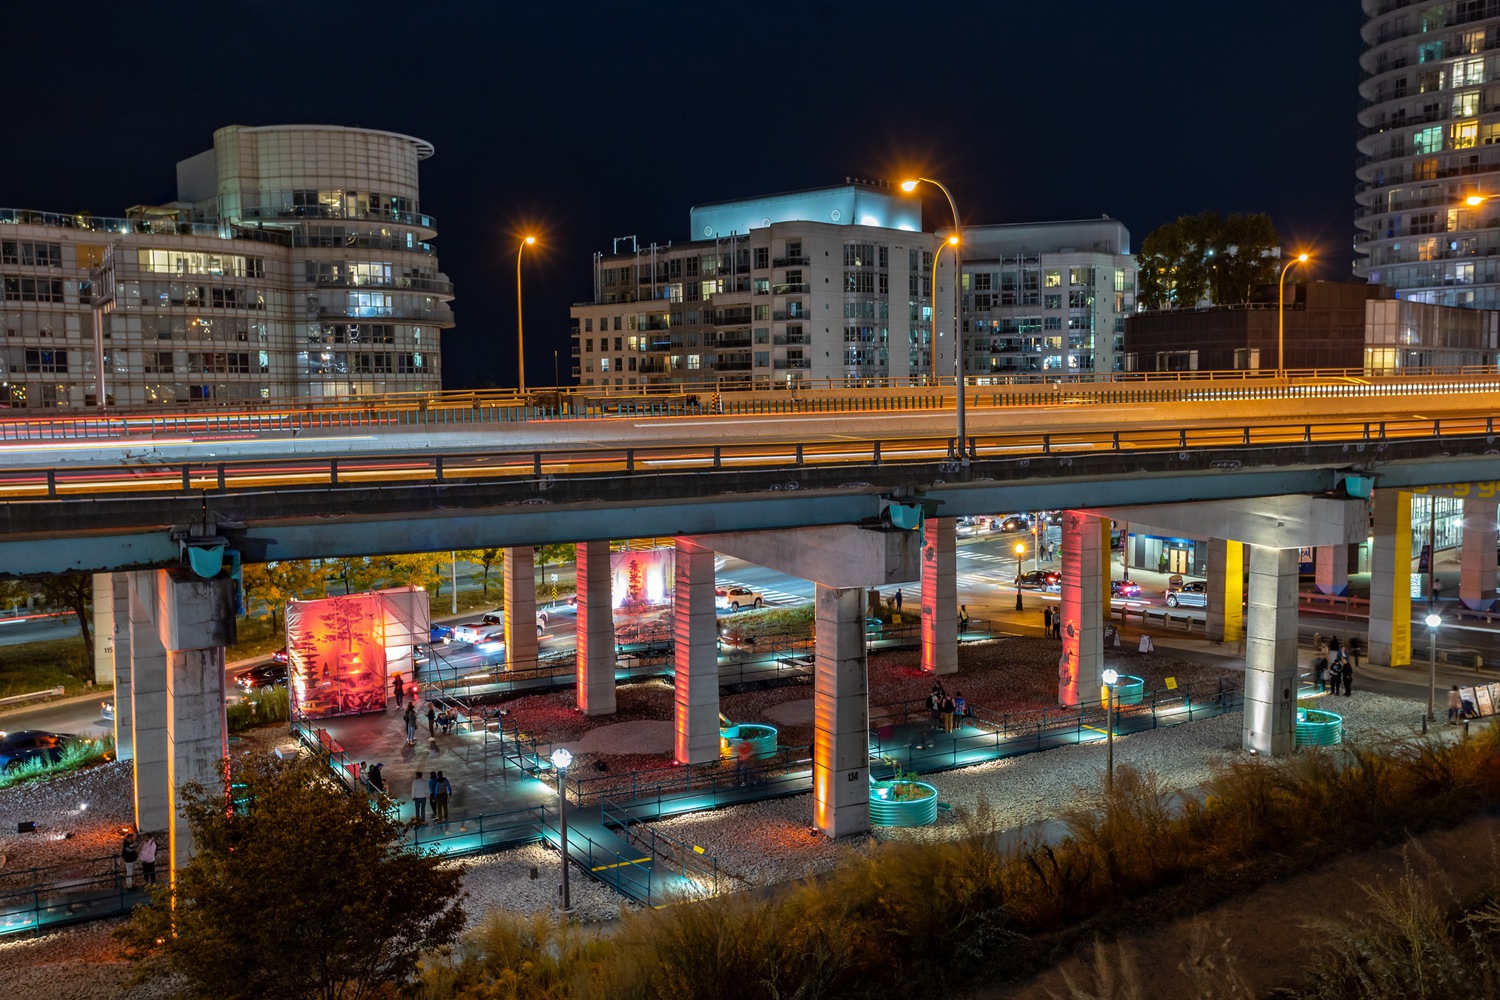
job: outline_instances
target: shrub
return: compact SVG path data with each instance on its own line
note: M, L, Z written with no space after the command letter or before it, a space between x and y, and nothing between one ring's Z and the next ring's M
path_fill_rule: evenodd
M111 735L97 740L85 739L75 739L68 744L61 760L55 763L42 759L36 759L16 766L0 773L0 789L6 788L73 771L111 760L114 756L114 741Z
M287 722L289 718L289 693L285 687L273 687L252 694L226 706L226 721L230 733L239 733L258 726Z

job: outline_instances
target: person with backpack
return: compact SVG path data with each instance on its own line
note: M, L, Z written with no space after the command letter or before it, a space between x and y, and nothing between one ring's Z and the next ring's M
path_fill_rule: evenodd
M442 771L438 771L436 781L436 793L433 804L434 810L434 819L440 822L448 822L448 805L452 790L451 784Z
M942 726L945 732L951 733L954 729L954 724L955 702L953 697L949 696L944 696L941 706Z

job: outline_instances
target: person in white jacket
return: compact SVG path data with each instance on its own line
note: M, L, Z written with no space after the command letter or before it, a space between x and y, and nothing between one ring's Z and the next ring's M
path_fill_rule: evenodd
M426 806L429 788L428 781L419 770L414 776L411 786L411 796L413 801L415 820L420 823L425 821Z

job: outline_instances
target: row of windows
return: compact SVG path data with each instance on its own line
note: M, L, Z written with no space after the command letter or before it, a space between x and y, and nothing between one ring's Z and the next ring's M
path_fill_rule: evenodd
M398 373L407 374L424 372L427 367L425 353L357 352L346 353L334 352L312 352L300 355L304 372L318 375L341 374L383 374Z
M180 276L201 275L217 277L264 278L266 271L264 258L248 258L242 255L174 250L140 249L138 253L138 266L143 271L152 273L173 274Z
M2 240L0 244L0 263L60 268L62 264L61 244L55 243L11 240Z
M266 292L259 288L249 288L193 285L175 282L126 281L118 283L116 296L122 307L129 308L136 306L164 308L177 307L264 310L266 306Z
M59 279L48 279L5 276L3 280L3 295L5 301L56 303L64 302L64 282Z

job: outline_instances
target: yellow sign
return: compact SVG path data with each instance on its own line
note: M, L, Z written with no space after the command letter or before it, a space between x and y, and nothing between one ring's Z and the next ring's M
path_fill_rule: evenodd
M1177 690L1178 684L1175 677L1169 676L1164 679L1168 690Z

